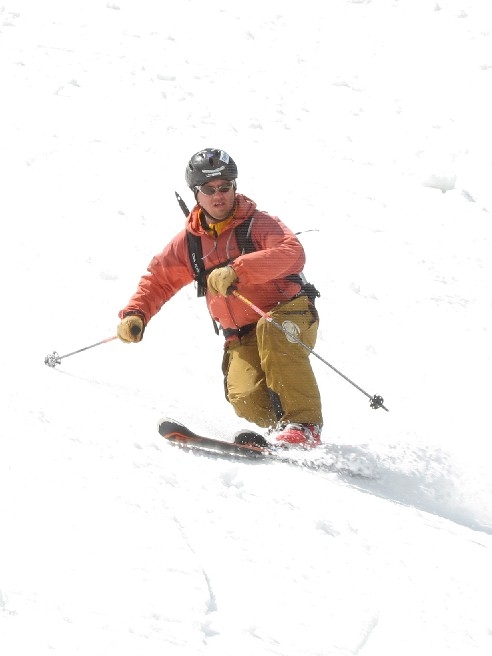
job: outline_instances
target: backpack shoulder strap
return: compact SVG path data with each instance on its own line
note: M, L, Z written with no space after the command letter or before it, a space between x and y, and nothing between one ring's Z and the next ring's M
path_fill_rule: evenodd
M203 255L202 244L200 236L193 234L187 230L186 233L189 258L194 274L194 278L197 284L197 296L200 297L205 296L206 292L206 286L205 269L203 263Z
M251 215L235 228L235 235L238 246L242 254L246 254L251 253L257 250L253 242L251 235L252 226L254 221L254 215Z
M197 296L202 297L206 295L207 288L206 279L206 272L203 263L203 252L201 239L199 236L186 231L187 244L188 248L189 259L194 272L194 278L197 284ZM215 320L212 318L215 333L219 335L219 328Z
M197 235L193 234L188 231L186 231L188 250L190 261L195 275L199 275L203 271L202 248L201 238Z
M189 258L194 274L194 278L197 284L197 294L199 298L206 295L206 276L212 269L206 271L203 262L203 254L201 237L190 232L186 231ZM235 236L240 250L242 254L254 252L256 250L251 235L251 231L253 220L253 214L235 228ZM225 266L225 262L212 268L217 268L217 266Z

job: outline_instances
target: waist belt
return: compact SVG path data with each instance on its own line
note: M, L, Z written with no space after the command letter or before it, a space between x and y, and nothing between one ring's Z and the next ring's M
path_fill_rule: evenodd
M236 329L229 328L223 329L223 334L226 339L233 337L239 338L247 334L253 330L256 325L256 321L255 323L251 323Z

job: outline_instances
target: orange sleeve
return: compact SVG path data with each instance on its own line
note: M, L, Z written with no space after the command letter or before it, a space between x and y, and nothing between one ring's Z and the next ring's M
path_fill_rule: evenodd
M289 275L302 272L305 262L305 254L302 245L292 231L277 218L264 213L259 213L254 218L251 234L254 243L258 250L252 253L239 256L233 261L232 265L237 274L240 281L245 284L262 284L269 281L282 279Z
M183 230L167 245L161 253L152 259L147 269L147 274L143 275L138 284L137 289L127 304L117 315L121 318L132 311L142 314L146 323L160 310L162 306L176 294L180 289L193 280L193 273L189 261L185 231Z

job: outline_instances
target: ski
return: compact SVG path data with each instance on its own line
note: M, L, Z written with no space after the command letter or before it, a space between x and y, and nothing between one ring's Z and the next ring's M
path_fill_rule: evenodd
M267 443L261 435L252 431L242 431L235 437L244 443L235 442L199 435L184 425L171 419L166 418L159 421L158 430L160 435L170 442L179 446L185 449L192 449L210 453L248 458L264 458L274 455L274 450ZM256 444L245 444L246 441L256 442Z
M235 442L198 434L181 423L166 417L159 422L158 432L168 442L185 450L210 456L245 461L271 461L285 463L313 471L342 474L350 477L377 478L377 462L373 456L360 447L343 445L324 444L312 449L278 447L267 442L263 436L253 431L247 430L240 431L234 435Z

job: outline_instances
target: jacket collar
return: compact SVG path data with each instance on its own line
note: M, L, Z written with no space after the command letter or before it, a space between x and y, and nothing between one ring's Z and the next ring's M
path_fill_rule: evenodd
M219 234L225 231L233 228L239 224L252 214L256 208L256 203L242 194L236 194L236 204L232 216L224 221L220 222L215 225L215 231ZM209 234L209 232L204 226L201 220L202 212L201 208L197 203L187 219L186 225L186 229L194 234L200 235Z

